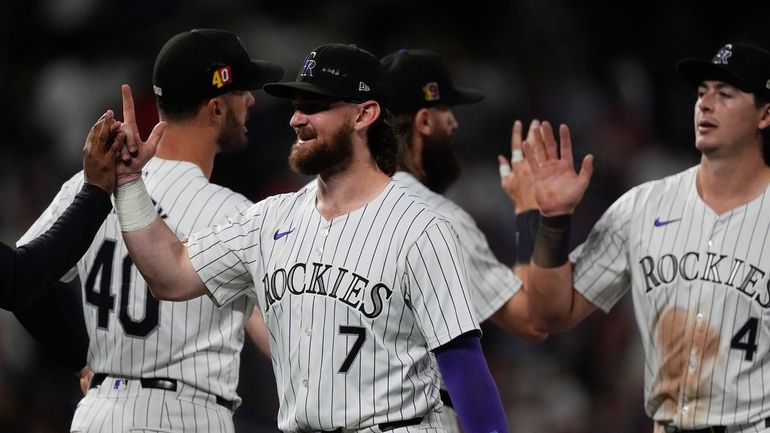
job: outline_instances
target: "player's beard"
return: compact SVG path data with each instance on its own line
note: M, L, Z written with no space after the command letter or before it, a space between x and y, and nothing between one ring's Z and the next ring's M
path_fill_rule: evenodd
M431 190L440 194L445 192L447 188L453 184L460 176L462 171L461 162L454 148L454 141L450 134L442 134L439 136L431 136L425 137L422 150L422 168L424 175L424 184Z
M353 150L352 139L353 129L352 125L343 124L332 135L330 141L323 141L316 138L316 143L300 145L295 140L289 158L289 164L292 170L303 175L314 176L320 174L327 176L341 172L348 168L352 162L353 156Z
M239 151L245 149L247 146L247 137L244 131L244 127L234 115L232 110L228 110L225 118L225 122L223 126L220 130L217 139L218 148L221 153L229 153Z

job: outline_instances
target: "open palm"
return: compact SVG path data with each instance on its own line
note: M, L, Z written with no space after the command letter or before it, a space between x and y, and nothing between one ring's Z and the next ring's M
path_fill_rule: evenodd
M551 216L572 214L582 198L588 186L593 169L593 155L588 155L583 159L580 172L576 172L574 166L571 140L568 126L560 125L560 141L558 149L553 130L549 122L544 121L536 132L528 136L526 141L522 143L525 158L529 164L532 176L537 204L544 216Z

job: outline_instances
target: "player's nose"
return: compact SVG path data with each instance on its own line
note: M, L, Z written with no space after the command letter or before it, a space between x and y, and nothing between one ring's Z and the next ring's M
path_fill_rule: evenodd
M290 120L290 126L296 128L307 124L308 115L299 110L295 110Z

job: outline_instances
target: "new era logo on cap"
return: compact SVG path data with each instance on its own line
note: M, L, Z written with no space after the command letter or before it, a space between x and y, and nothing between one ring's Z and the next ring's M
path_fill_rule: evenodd
M367 92L370 91L370 87L363 82L359 82L359 85L358 90Z

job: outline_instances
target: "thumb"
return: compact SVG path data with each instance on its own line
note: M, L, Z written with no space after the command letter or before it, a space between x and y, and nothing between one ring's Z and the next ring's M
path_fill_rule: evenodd
M592 175L593 171L593 155L589 154L585 156L582 162L580 172L578 176L581 182L588 184Z
M168 125L165 121L161 121L156 124L148 138L147 142L152 148L154 152Z

